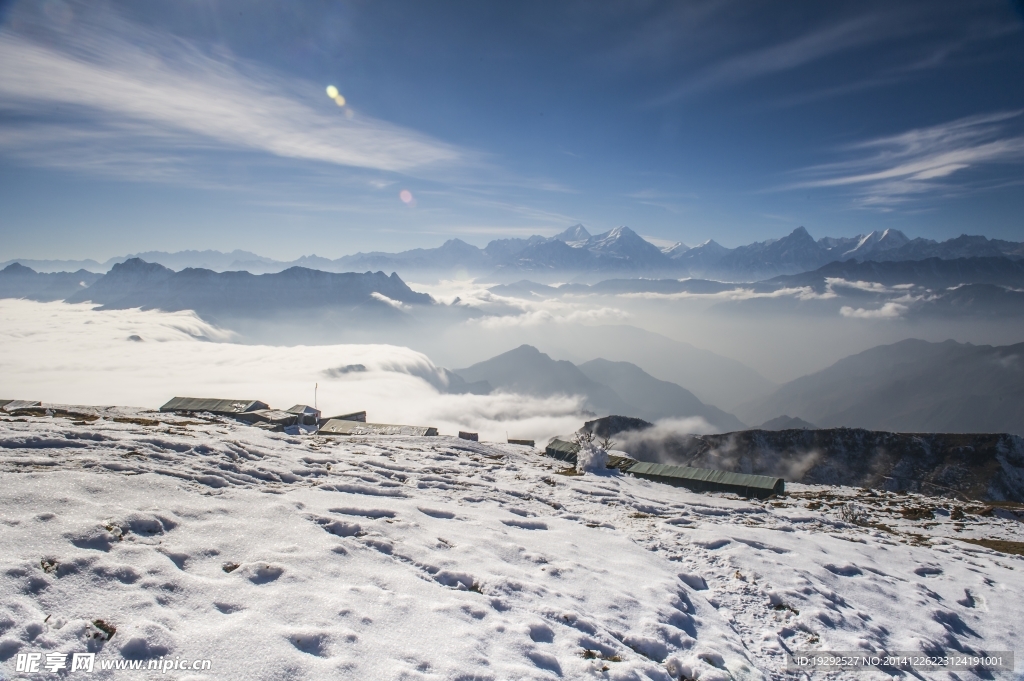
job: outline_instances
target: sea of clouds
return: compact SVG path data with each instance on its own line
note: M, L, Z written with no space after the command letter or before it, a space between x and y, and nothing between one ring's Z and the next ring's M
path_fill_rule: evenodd
M0 301L0 398L41 400L45 403L142 406L156 409L173 396L215 397L262 400L277 408L316 403L325 415L366 410L370 421L436 426L442 434L455 434L460 430L479 432L482 438L495 441L510 437L542 439L576 430L582 423L580 400L570 396L540 398L509 394L463 395L445 393L448 376L425 355L401 346L379 344L296 346L238 344L232 333L208 324L193 313L131 310L100 311L87 304L43 303L8 299Z

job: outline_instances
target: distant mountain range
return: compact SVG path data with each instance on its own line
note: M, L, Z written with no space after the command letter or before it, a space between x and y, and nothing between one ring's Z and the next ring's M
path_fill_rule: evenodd
M87 302L99 303L103 309L124 309L136 307L169 311L193 310L201 314L221 314L240 315L249 310L263 314L267 312L357 307L389 312L403 305L426 305L434 302L429 295L412 291L396 274L372 273L331 273L295 267L279 273L256 275L246 272L217 272L203 269L189 268L176 272L164 266L134 258L116 265L87 288L81 288L65 299L70 303Z
M793 275L783 275L767 280L764 284L776 284L784 287L809 286L820 292L825 290L829 280L844 280L850 282L868 282L891 286L912 284L932 289L944 289L967 284L989 284L1006 287L1024 288L1024 259L1016 260L1003 256L961 257L951 259L942 259L934 257L918 260L890 261L847 261L830 263L815 270Z
M571 283L552 286L528 280L493 286L488 290L497 295L527 299L550 298L566 295L619 295L638 294L706 296L734 292L715 304L718 309L740 312L800 313L878 317L1003 317L1024 316L1024 261L1001 256L960 258L947 260L934 257L917 261L855 261L833 262L812 271L780 276L754 283L731 283L702 279L610 279L593 284Z
M380 252L358 253L331 260L311 254L286 263L239 250L226 253L215 251L150 252L110 259L102 264L92 260L75 261L11 260L0 267L16 262L41 272L74 269L101 272L134 257L175 269L198 268L218 271L279 272L294 266L331 272L393 271L405 275L464 273L509 282L529 276L535 279L565 281L567 277L592 281L601 276L686 277L735 282L750 282L815 270L833 262L885 262L969 258L1001 258L1024 259L1024 243L965 235L942 242L920 238L910 239L895 229L847 238L824 237L816 240L801 226L786 236L729 249L711 240L692 248L680 243L660 249L626 226L593 236L581 225L576 225L553 237L508 238L492 241L482 249L457 239L448 240L441 247L392 253Z
M677 384L656 379L631 363L596 359L577 366L567 361L556 361L528 344L469 367L453 371L468 383L480 385L485 383L494 389L539 397L578 395L584 398L584 408L598 415L625 414L650 420L690 418L695 417L703 419L716 431L734 430L745 427L735 416L702 402L690 392Z
M102 275L84 270L73 272L40 273L18 263L11 263L0 271L0 298L23 298L43 302L67 299L95 283Z
M529 299L576 295L620 295L637 294L711 296L732 291L735 295L710 300L722 311L815 314L873 317L961 317L1000 318L1024 316L1024 261L1003 256L897 261L834 261L814 270L750 283L731 283L704 279L648 278L614 278L592 284L572 283L553 286L526 279L490 287L492 294ZM165 266L135 258L116 264L106 276L82 270L76 272L40 273L15 262L0 271L0 297L26 298L41 301L64 300L79 302L89 300L107 306L194 309L199 312L236 312L242 316L256 305L251 296L257 292L267 300L262 313L281 307L304 308L353 304L358 296L376 295L369 305L402 303L417 304L426 299L410 290L396 273L335 273L299 267L258 276L244 271L220 272L192 267L177 272ZM559 240L560 248L580 251Z
M691 249L678 251L674 256L689 276L729 281L758 281L776 276L814 270L832 262L855 261L911 261L932 258L950 259L976 257L999 257L1024 258L1024 243L990 240L983 236L962 236L942 242L919 238L911 240L897 230L887 230L851 238L824 238L816 240L801 226L783 238L727 249L711 241Z
M740 417L751 423L760 423L784 414L802 419L821 427L847 427L883 431L916 432L976 432L1024 434L1024 343L999 347L962 344L951 340L939 343L910 339L895 344L880 346L846 358L823 370L784 384L774 394L740 405L736 410Z

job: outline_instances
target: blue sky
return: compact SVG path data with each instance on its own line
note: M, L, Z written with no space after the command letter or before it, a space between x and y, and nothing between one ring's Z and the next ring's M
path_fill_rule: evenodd
M482 246L492 238L554 233L580 221L594 233L624 224L653 239L694 244L712 238L728 246L779 236L802 224L815 236L842 236L895 226L910 235L942 239L967 233L1024 241L1024 4L1019 0L790 3L719 0L683 2L281 2L194 0L161 3L0 0L0 258L98 258L146 250L245 249L277 258L436 246L454 236ZM337 86L345 106L327 97L327 85Z

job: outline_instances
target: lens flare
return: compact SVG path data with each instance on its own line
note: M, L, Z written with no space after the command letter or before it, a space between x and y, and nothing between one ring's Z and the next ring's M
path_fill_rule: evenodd
M339 107L344 107L346 103L345 99L342 95L338 94L337 96L333 98L336 103Z
M414 205L414 198L411 192L408 190L402 189L399 194L399 197L402 202L408 205Z
M339 96L339 91L336 86L330 85L326 87L326 92L329 98L334 99Z

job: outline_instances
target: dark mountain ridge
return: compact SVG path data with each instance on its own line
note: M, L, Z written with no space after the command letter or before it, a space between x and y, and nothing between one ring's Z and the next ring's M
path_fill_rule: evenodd
M68 302L94 302L106 309L121 309L137 307L170 311L190 309L198 312L243 314L248 311L262 313L266 311L359 306L384 310L395 309L396 304L423 305L433 303L429 295L412 291L395 273L388 277L383 272L349 273L332 273L294 267L279 273L256 275L246 272L214 272L210 270L189 268L176 272L158 264L132 259L115 266L90 287L68 298Z
M522 346L464 369L458 369L454 372L468 383L480 385L485 384L497 389L539 397L580 395L584 398L584 409L600 414L625 414L650 420L697 417L704 420L710 428L719 431L742 428L743 424L733 415L702 402L690 392L677 384L656 379L632 363L596 359L578 366L568 361L556 361L529 344Z
M763 283L784 286L810 286L820 292L826 288L826 279L841 279L852 282L871 282L891 286L910 284L935 289L948 288L965 284L990 284L1006 287L1024 287L1024 261L1000 256L996 257L974 257L947 259L932 257L921 260L887 261L852 261L832 262L812 271L791 275L783 275L768 280Z
M893 491L906 491L957 499L1024 502L1024 438L1010 434L898 433L860 429L839 428L831 429L749 430L735 433L643 438L643 431L633 437L618 436L623 448L636 459L778 477L806 484L839 485Z
M637 460L776 477L805 484L839 485L899 492L903 491L968 500L1024 502L1024 437L1003 433L899 433L850 428L816 429L804 427L778 430L755 429L717 434L693 434L669 431L638 419L612 416L585 423L582 429L613 440L616 449L624 451Z
M736 408L739 416L749 423L761 423L783 414L803 419L822 427L849 427L883 431L968 433L1005 432L1024 435L1024 343L997 347L949 341L938 343L909 339L890 345L879 346L841 360L825 369L789 382L767 397L749 402Z
M576 365L564 360L554 360L530 345L524 345L467 368L453 370L469 384L485 382L494 388L539 397L545 397L579 395L584 397L584 409L605 413L628 411L631 407L610 388L587 377Z
M599 358L580 364L579 369L592 380L610 387L629 404L636 408L629 413L651 421L666 419L692 417L702 418L718 430L726 431L743 428L744 424L732 414L702 402L690 391L674 383L654 378L635 365L627 362L615 362Z
M96 282L102 275L87 271L83 269L73 272L41 273L17 263L12 263L0 271L0 298L23 298L43 302L63 300L72 296Z

